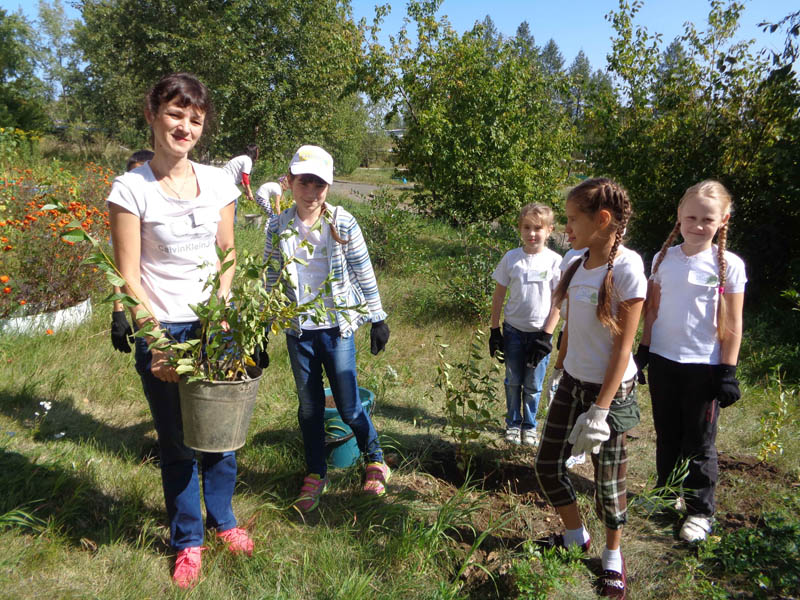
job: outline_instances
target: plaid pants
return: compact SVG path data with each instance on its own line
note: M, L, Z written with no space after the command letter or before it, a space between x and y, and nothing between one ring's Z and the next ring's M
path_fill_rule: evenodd
M581 382L565 372L549 409L534 467L539 485L546 499L555 507L568 505L576 501L576 494L569 477L565 462L571 454L572 445L567 441L578 416L588 410L597 398L601 385ZM619 529L626 521L627 502L626 493L626 474L627 468L626 433L615 429L614 421L610 415L608 420L612 436L601 445L599 454L591 454L595 475L595 503L598 516L607 528L614 530ZM613 400L610 411L623 410L635 403L635 383L633 379L622 383Z

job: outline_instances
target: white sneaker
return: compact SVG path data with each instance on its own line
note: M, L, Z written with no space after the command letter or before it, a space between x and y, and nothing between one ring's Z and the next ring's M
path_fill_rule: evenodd
M512 444L518 445L521 444L521 435L520 428L512 427L506 429L505 438L506 441Z
M575 456L570 456L567 460L565 464L567 469L570 469L578 465L586 463L586 456L585 452L579 455Z
M701 516L691 515L686 518L681 528L679 535L680 538L688 542L699 542L705 540L712 528L711 520Z
M539 445L539 437L535 429L526 429L522 431L521 437L521 441L523 445L535 447Z

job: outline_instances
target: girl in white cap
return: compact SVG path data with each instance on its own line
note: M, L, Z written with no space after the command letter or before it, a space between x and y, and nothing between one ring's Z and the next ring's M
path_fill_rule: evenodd
M364 493L382 496L390 473L369 414L362 407L356 375L354 332L362 323L371 322L371 353L376 354L385 348L389 335L373 269L361 230L354 217L342 207L332 207L325 202L333 177L333 160L329 153L317 146L306 145L299 148L289 164L288 184L295 204L271 219L267 231L264 259L279 267L269 269L267 287L274 287L285 256L294 256L303 260L286 265L293 285L289 292L300 305L322 294L325 306L330 309L322 320L310 312L297 318L287 330L287 345L299 399L298 419L304 442L307 471L295 506L304 513L314 510L327 486L324 419L325 397L322 372L327 375L337 409L344 422L352 428L360 451L366 455L367 464ZM367 309L365 313L346 308L359 305ZM330 274L334 275L330 286L322 285ZM261 363L269 363L265 351ZM289 230L297 235L282 235Z

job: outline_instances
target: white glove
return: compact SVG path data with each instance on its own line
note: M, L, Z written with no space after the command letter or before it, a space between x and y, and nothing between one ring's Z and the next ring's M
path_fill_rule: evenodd
M555 396L555 392L563 375L563 368L556 368L554 367L542 390L542 394L545 407L547 407Z
M573 446L572 455L578 455L584 452L590 451L594 454L598 454L600 449L600 445L610 438L610 428L606 422L609 410L600 408L594 403L590 409L578 417L570 435L568 440Z

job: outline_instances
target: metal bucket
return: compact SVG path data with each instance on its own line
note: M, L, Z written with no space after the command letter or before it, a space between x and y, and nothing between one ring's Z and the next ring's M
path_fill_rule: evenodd
M249 380L235 381L195 381L188 383L182 378L179 384L179 389L183 428L184 444L196 450L207 452L222 452L236 450L244 445L257 394L262 372L258 367L248 367Z
M326 438L325 440L327 461L329 466L333 468L346 468L356 464L361 454L352 430L349 426L344 423L336 408L326 407L324 411L324 421ZM375 396L373 392L365 388L359 387L359 395L362 405L362 409L371 416ZM332 396L331 388L325 388L326 398Z

